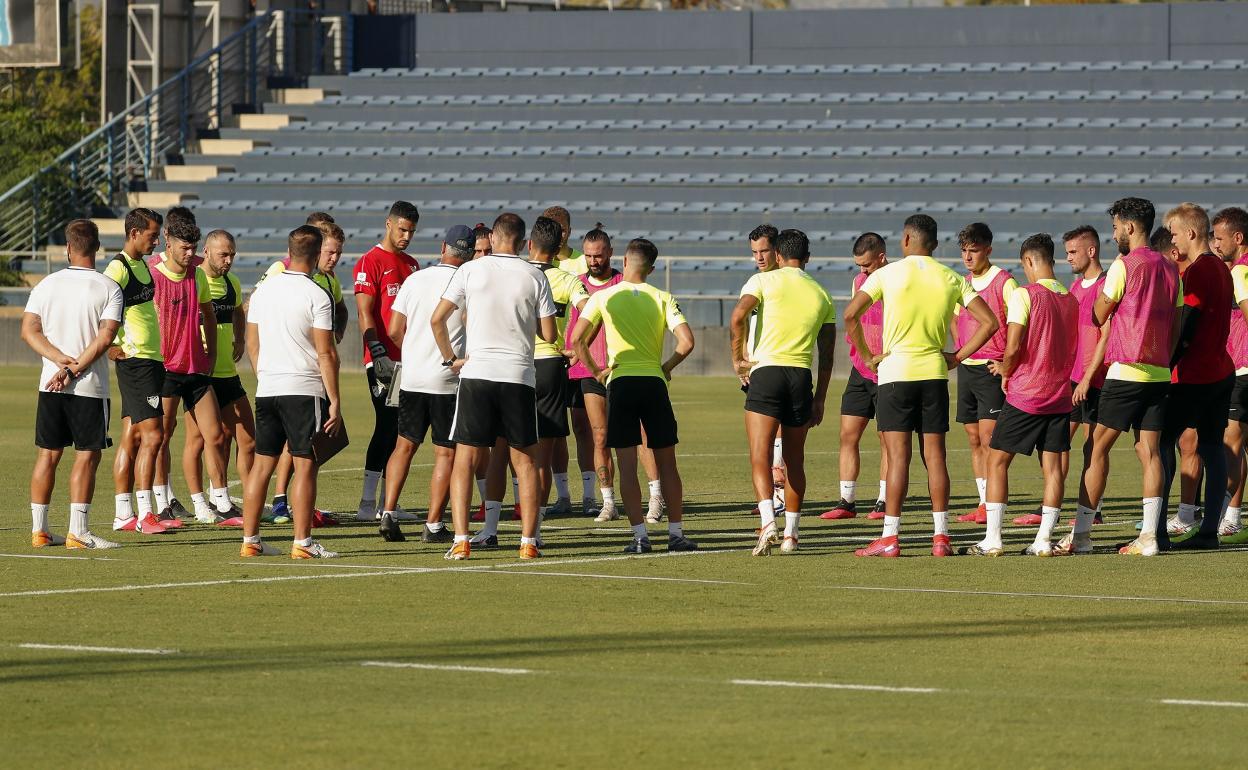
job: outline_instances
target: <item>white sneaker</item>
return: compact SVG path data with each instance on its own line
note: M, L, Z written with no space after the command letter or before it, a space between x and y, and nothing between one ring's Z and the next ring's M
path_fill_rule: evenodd
M380 519L381 513L375 500L361 500L356 517L356 521L375 521Z
M493 539L493 545L497 546L497 534L484 529L471 537L468 541L470 545L478 545L489 544L490 539Z
M301 546L292 542L291 559L320 559L337 558L340 554L324 549L320 543L313 541L311 545L307 546Z
M66 536L65 545L67 549L111 549L120 547L119 543L108 541L89 532L87 532L82 535L75 535L70 533Z
M132 531L136 530L138 520L137 516L132 516L125 519L114 518L112 528L115 531Z
M206 524L216 524L224 520L224 517L220 516L216 511L208 507L202 507L195 505L195 519L197 523Z
M1052 551L1053 555L1061 556L1074 555L1090 554L1093 550L1090 534L1084 533L1076 535L1073 531L1068 533L1053 547Z
M784 536L780 549L782 553L795 553L798 549L798 538L794 536Z
M648 511L645 518L646 523L651 524L656 524L662 521L665 513L666 507L665 501L661 495L652 495L649 500L648 505Z
M1141 534L1135 540L1119 549L1119 553L1125 555L1148 556L1157 556L1160 552L1155 536L1151 534Z
M1224 517L1220 524L1218 534L1221 537L1228 537L1237 534L1242 528L1241 522L1237 521L1230 521L1228 518Z
M604 502L594 522L602 523L616 520L620 518L614 502Z
M1183 535L1198 525L1195 522L1189 523L1182 521L1177 514L1168 518L1166 526L1168 534L1172 536Z
M773 523L759 530L757 543L752 552L752 556L770 556L772 547L776 544L777 536L776 527Z
M398 521L403 521L412 522L421 520L417 514L407 512L400 508L395 510L392 514L393 518Z

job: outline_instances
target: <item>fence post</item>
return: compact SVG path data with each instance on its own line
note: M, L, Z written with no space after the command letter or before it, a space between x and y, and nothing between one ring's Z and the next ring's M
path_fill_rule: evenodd
M108 204L111 208L115 203L115 176L113 138L113 134L111 129L105 131L106 149L106 167L107 179L106 190Z
M180 154L187 146L189 131L189 120L188 115L190 107L190 72L184 72L179 79L180 100L179 119L179 141L178 150Z
M248 33L248 48L250 59L250 67L247 67L248 77L248 103L254 109L257 103L257 89L259 73L258 52L258 26L253 24Z

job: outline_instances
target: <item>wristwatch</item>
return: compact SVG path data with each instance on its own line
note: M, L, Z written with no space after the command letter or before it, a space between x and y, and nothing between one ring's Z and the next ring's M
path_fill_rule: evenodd
M455 359L447 359L442 362L442 366L448 368L452 367L455 363Z

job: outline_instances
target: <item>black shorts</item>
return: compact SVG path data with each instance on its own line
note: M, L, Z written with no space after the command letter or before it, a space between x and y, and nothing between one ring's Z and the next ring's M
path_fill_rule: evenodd
M878 385L876 422L879 432L947 433L949 429L949 397L947 380L941 379L903 381Z
M211 378L211 386L217 400L219 407L224 407L238 400L246 398L247 393L242 384L240 376L236 375L232 377Z
M37 447L55 450L63 449L72 444L78 451L100 451L112 445L108 436L109 410L109 400L63 393L39 392L35 430L35 443Z
M328 400L317 397L302 395L256 397L256 454L275 457L282 453L283 447L287 447L292 457L311 458L313 438L325 421L328 410Z
M202 398L213 390L212 380L207 374L183 374L171 372L166 372L161 392L162 398L175 398L181 401L186 411L190 412Z
M593 377L573 381L579 384L579 389L582 395L582 404L584 395L595 395L605 399L607 395L607 387Z
M989 446L994 449L1015 454L1031 455L1034 451L1059 453L1069 451L1070 445L1069 413L1037 415L1026 412L1006 402L994 429Z
M399 390L398 425L399 435L415 444L419 444L423 442L427 432L431 434L433 445L450 448L455 446L451 438L451 430L455 414L456 394L434 394Z
M840 415L872 419L876 416L877 406L878 385L862 376L857 369L851 366L849 378L841 400Z
M653 449L675 446L678 442L677 425L667 388L667 384L662 377L646 376L621 376L613 379L607 386L607 426L606 445L611 448L628 448L642 444L642 429L644 428L647 447Z
M1235 378L1228 409L1228 421L1248 422L1248 375L1239 375Z
M1074 406L1069 416L1069 422L1082 424L1095 425L1097 421L1101 389L1089 387L1086 400ZM1079 384L1072 382L1072 390Z
M1001 378L989 372L987 365L975 365L959 364L957 371L957 407L956 422L964 424L973 423L983 420L996 420L1004 407L1005 395L1001 387Z
M535 388L522 384L489 380L461 378L456 399L455 412L451 433L454 443L477 447L493 447L499 437L504 438L511 447L520 448L535 445L538 440L538 423Z
M1165 426L1164 415L1167 396L1170 386L1170 382L1158 382L1144 383L1113 379L1107 379L1101 391L1098 406L1097 424L1122 432L1134 429L1149 431L1161 431Z
M1199 441L1203 443L1220 443L1225 431L1231 394L1234 387L1234 376L1230 376L1218 382L1199 384L1176 383L1170 385L1166 400L1163 436L1174 441L1186 430L1192 428L1197 430Z
M749 384L746 393L745 410L777 419L784 427L802 427L810 422L813 405L812 375L808 368L781 366L762 366L751 371Z
M122 405L122 417L130 419L133 425L163 415L161 396L166 371L162 362L143 358L128 358L117 361L115 366Z
M535 361L536 377L536 402L538 418L538 438L557 438L569 436L567 396L568 384L566 358L539 358Z

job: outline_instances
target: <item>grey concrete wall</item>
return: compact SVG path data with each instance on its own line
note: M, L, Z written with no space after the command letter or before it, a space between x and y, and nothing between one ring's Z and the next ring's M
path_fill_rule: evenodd
M1122 60L1154 58L1207 59L1248 57L1248 3L1194 3L1178 4L939 8L905 8L738 12L593 12L420 15L417 31L418 66L583 66L594 65L875 63L896 62Z

